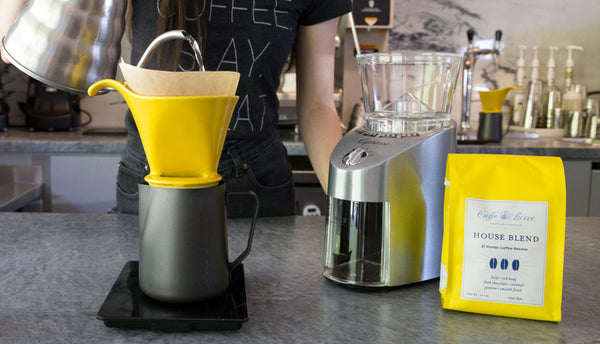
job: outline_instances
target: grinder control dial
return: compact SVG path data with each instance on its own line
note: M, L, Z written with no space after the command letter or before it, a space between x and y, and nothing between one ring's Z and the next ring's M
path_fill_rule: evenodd
M359 148L355 148L345 155L343 156L342 161L345 165L350 166L354 166L361 163L362 162L368 157L368 153L365 149L358 147Z

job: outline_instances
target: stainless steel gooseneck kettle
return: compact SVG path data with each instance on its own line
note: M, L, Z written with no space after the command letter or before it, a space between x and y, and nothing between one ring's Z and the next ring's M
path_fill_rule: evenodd
M115 78L118 62L121 55L121 41L125 27L125 15L128 1L118 0L32 0L21 12L1 42L2 54L17 68L34 79L62 90L71 92L86 93L89 86L99 79Z

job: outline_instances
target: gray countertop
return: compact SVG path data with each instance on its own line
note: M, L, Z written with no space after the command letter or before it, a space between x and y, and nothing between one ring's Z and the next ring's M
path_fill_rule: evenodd
M71 132L67 131L57 132L30 132L21 128L9 128L8 132L0 132L0 152L33 153L50 153L120 154L125 147L126 135L84 135L85 129L78 129ZM600 161L600 142L586 143L582 141L543 137L535 139L513 138L508 137L498 144L458 144L457 153L513 154L558 156L566 160L587 160ZM299 136L295 134L293 129L279 131L290 156L296 156L307 155L306 150Z
M600 161L600 141L595 141L592 143L587 143L582 139L553 138L543 137L534 139L520 138L504 138L501 143L473 144L457 144L457 153L503 154L533 155L540 156L558 156L565 160L587 160Z
M31 132L22 128L11 128L6 132L0 133L0 152L23 153L46 153L50 154L61 153L120 154L125 147L126 139L126 135L84 135L85 129L78 129L71 131L59 131L49 132L39 131Z
M15 211L20 209L29 203L37 199L40 199L42 195L42 169L38 166L0 166L0 211Z
M437 279L382 292L365 292L340 287L325 280L321 274L324 217L259 218L251 254L244 262L249 321L236 331L171 333L143 330L126 330L105 327L95 316L125 262L137 259L138 233L136 217L123 215L89 214L0 213L0 343L186 343L190 342L231 343L493 343L597 343L600 338L600 296L597 290L600 283L600 266L597 262L600 251L600 218L567 218L562 323L554 323L450 311L441 308ZM248 219L229 220L230 251L232 256L245 245Z

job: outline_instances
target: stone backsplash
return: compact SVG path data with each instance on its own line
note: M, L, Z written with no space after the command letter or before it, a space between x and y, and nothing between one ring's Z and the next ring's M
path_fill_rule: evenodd
M600 0L535 0L485 1L463 0L395 0L393 4L394 12L394 24L389 37L389 50L428 50L458 52L464 51L467 43L466 32L470 28L475 30L475 45L486 48L492 44L495 30L503 30L503 49L499 65L494 65L489 57L482 58L476 62L474 88L497 88L515 84L516 63L518 56L518 45L522 44L528 47L525 54L527 78L531 73L532 46L539 45L540 75L545 79L549 46L554 45L560 48L555 54L557 83L562 88L565 62L567 57L566 45L581 45L585 51L574 53L575 69L574 83L586 83L589 91L600 90L600 38ZM92 98L82 95L82 107L91 113L93 120L90 126L109 127L122 127L126 105L118 94ZM26 100L27 77L12 66L0 64L0 70L6 101L10 107L9 117L11 125L24 126L24 117L17 104ZM460 104L460 89L457 89L454 105L453 118L459 118ZM477 99L474 99L472 111L476 111Z

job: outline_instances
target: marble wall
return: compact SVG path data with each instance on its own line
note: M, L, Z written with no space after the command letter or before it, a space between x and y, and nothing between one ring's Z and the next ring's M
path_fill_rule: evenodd
M560 88L564 83L564 68L567 57L566 45L579 45L585 49L581 52L574 52L575 70L574 82L587 84L588 91L596 91L600 90L600 21L600 1L594 0L506 0L502 1L446 0L394 0L394 25L390 33L389 50L411 49L445 51L455 52L464 51L467 43L466 33L469 28L475 29L475 45L484 48L491 46L497 28L503 31L503 49L499 65L495 66L489 57L476 62L474 86L480 88L490 88L503 87L515 84L516 65L518 57L518 46L522 44L527 46L525 53L527 78L531 75L532 46L539 46L540 72L542 79L546 78L546 64L551 44L560 48L555 54L557 83ZM461 104L455 98L453 116L455 120Z

